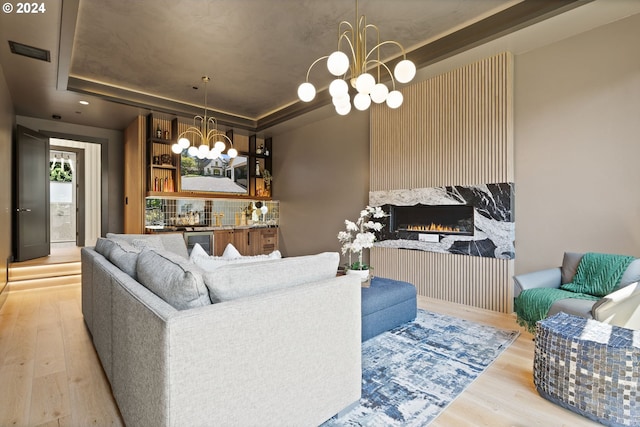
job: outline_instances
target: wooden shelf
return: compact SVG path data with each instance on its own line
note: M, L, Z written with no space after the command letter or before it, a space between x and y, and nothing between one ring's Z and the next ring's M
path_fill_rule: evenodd
M177 168L178 167L168 164L162 164L158 165L156 164L152 164L148 166L151 168L164 169L172 170L176 170Z
M175 199L180 198L216 199L237 199L256 200L269 201L273 199L271 197L247 195L247 194L222 193L200 192L184 192L180 191L172 192L162 192L146 191L146 197L167 198Z

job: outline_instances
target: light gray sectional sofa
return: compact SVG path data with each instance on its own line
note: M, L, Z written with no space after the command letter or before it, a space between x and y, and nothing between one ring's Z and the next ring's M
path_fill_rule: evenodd
M352 276L335 277L339 254L328 253L245 264L230 264L208 273L189 261L181 235L108 235L109 239L99 239L96 248L82 248L82 311L96 350L126 426L316 426L358 400L361 392L361 331L360 282ZM210 303L214 293L221 302Z

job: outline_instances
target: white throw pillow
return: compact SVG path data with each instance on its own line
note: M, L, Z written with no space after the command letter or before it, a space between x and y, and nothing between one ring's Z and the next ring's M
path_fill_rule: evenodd
M233 244L229 243L228 243L222 255L222 258L230 260L233 259L241 258L242 254L235 248Z
M202 246L195 242L194 246L191 251L190 255L190 259L193 263L194 257L209 257L209 254L202 247Z
M246 256L242 256L230 259L226 258L224 255L219 257L213 256L209 256L205 250L198 244L195 244L191 252L190 261L206 271L213 271L218 268L225 265L247 263L262 261L265 261L282 258L280 251L277 250L267 255Z

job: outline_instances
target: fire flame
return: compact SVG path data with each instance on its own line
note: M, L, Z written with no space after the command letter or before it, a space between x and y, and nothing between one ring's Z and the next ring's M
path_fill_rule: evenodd
M429 231L450 232L461 232L461 229L458 227L454 227L446 226L439 224L432 223L429 225L409 225L407 228L408 231Z

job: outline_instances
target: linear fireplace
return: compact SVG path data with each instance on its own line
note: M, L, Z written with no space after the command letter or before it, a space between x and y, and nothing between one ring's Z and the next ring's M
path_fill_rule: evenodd
M514 259L515 224L513 212L514 194L514 183L490 183L470 186L452 186L378 191L369 193L369 202L370 206L380 206L389 214L374 246L392 248L419 250L505 259Z
M431 205L417 204L410 206L404 206L386 205L382 208L389 214L388 225L384 231L381 240L395 239L414 240L422 240L423 234L440 235L474 236L474 211L473 206L465 205Z

